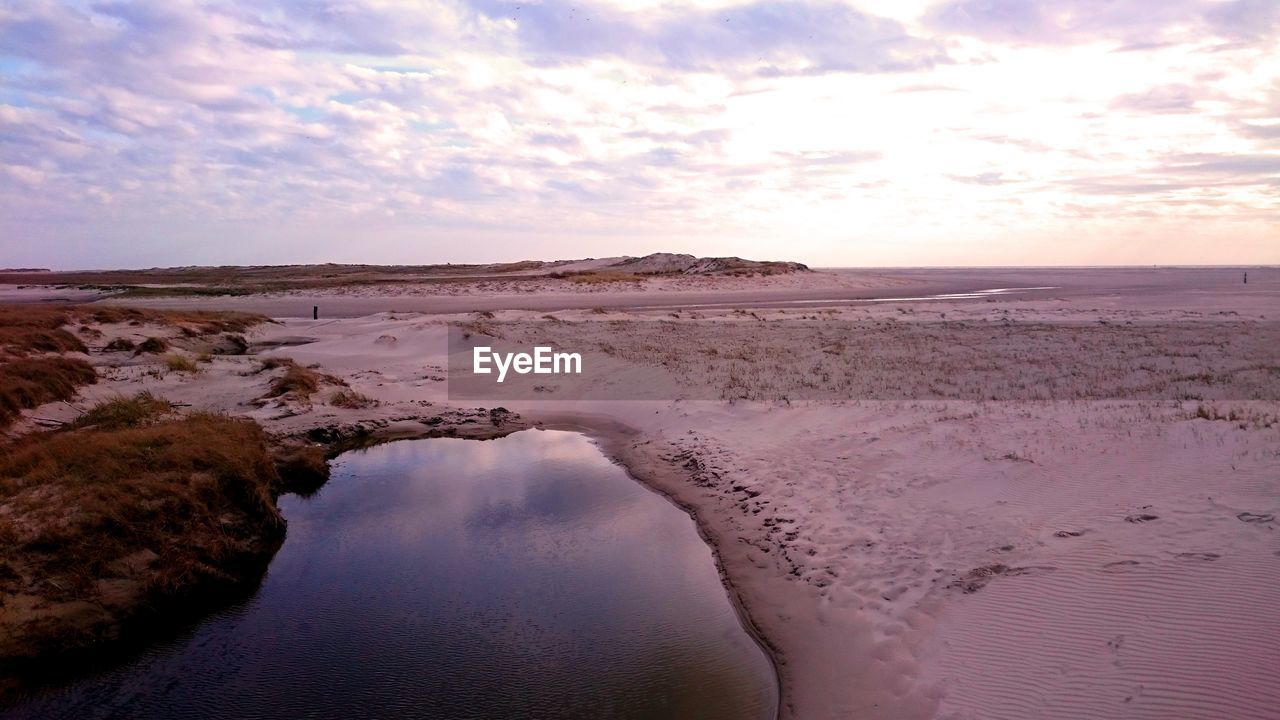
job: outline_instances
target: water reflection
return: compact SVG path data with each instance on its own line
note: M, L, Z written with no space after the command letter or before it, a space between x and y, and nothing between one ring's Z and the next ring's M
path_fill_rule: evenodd
M150 717L673 718L763 718L772 716L776 698L769 662L741 628L716 575L712 557L686 515L630 479L578 433L529 431L491 442L440 439L398 442L342 456L329 483L312 498L285 497L281 504L290 524L288 537L255 599L148 653L130 665L29 702L11 712L17 717L66 718Z

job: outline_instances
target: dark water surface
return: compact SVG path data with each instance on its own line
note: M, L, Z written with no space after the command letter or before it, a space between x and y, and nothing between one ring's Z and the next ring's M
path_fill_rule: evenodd
M493 442L440 439L397 442L343 455L334 464L332 480L312 498L283 497L280 504L289 523L288 537L253 599L151 649L130 664L26 701L6 715L23 718L718 718L732 720L773 717L777 701L770 662L743 629L719 581L712 555L686 514L628 477L581 434L528 430Z

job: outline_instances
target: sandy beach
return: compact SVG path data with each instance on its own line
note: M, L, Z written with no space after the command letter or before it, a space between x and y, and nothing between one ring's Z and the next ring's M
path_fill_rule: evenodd
M501 293L451 296L443 308L499 309L486 322L588 350L608 336L615 378L632 370L663 393L591 399L609 380L598 375L573 399L505 397L500 404L535 424L583 429L635 476L689 511L716 552L726 584L777 666L785 718L1267 718L1280 706L1280 481L1279 270L1253 268L1246 286L1235 269L1120 269L1114 270L901 271L889 274L843 271L818 273L808 289L796 280L748 290L740 280L683 289L592 293L586 298L539 295L533 311ZM156 371L154 360L98 351L110 338L150 333L145 327L103 327L88 356L104 377L74 402L37 407L15 431L69 419L96 399L148 390L189 406L251 417L275 434L357 425L410 435L425 431L423 420L486 403L449 401L448 324L475 322L475 313L405 311L405 296L363 288L359 297L324 299L342 314L397 307L356 317L290 318L251 331L252 355L216 357L198 373ZM267 377L243 375L251 362L275 355L316 367L378 403L366 408L335 407L324 390L308 400L262 400ZM741 341L743 330L786 339L789 367L815 370L774 376L756 393L722 399L726 358L706 354ZM712 358L693 367L676 367L641 348L655 322L681 324L679 354ZM262 310L313 300L308 296L161 301L156 304ZM989 296L854 303L854 294L968 294L985 289L1050 288ZM850 369L848 376L823 381L822 361ZM871 339L862 345L831 343L840 334ZM903 362L902 343L922 362Z

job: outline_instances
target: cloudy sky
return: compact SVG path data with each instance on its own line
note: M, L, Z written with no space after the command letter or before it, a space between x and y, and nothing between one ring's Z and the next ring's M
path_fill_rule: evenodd
M315 261L453 262L639 254L658 250L800 260L819 265L1280 263L1280 0L755 0L428 0L55 2L4 0L0 4L0 265L66 268Z

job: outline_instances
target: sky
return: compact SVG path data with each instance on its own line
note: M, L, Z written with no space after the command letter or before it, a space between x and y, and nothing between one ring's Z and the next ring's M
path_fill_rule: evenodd
M1280 263L1280 0L754 0L428 0L55 2L0 0L0 267L90 268L312 262L422 263L599 257L660 251L802 261L819 266L1213 264Z

